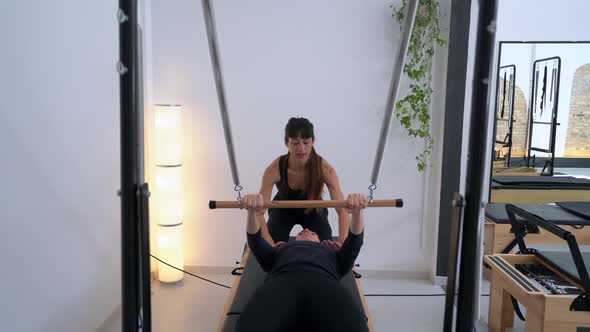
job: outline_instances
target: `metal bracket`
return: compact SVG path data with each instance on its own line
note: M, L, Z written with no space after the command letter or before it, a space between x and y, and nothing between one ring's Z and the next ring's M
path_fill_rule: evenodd
M520 254L535 255L538 251L537 249L531 248L526 248L526 249L518 253Z
M128 68L121 62L119 61L116 66L119 74L122 75L126 74L128 72Z
M584 292L577 297L574 300L571 304L569 310L572 311L590 311L590 301Z
M540 233L539 228L537 225L531 224L526 224L523 226L525 234L538 234ZM513 229L511 227L510 232L510 233L514 233Z
M118 20L120 24L127 22L129 18L122 9L119 9L117 15Z
M453 198L452 203L451 201L453 207L464 207L465 205L465 201L461 196L460 198L454 199Z

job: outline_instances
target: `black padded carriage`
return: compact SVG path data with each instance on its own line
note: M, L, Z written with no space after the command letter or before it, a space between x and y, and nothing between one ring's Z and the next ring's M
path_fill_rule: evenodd
M526 176L493 176L491 185L492 189L548 189L571 190L590 189L590 180L588 179L569 176L540 176L536 177Z
M567 202L563 203L556 203L559 205L515 204L515 205L531 213L549 221L555 224L561 225L590 226L590 214L586 217L571 212L562 207L562 204L569 206L576 205L574 206L581 210L586 209L590 210L590 202ZM489 203L485 209L485 217L491 221L500 224L510 224L510 220L506 211L506 204L502 203ZM524 221L525 219L517 215L516 214L517 221Z
M262 284L267 276L267 273L263 271L253 254L247 254L246 262L242 271L239 283L231 304L227 313L222 313L226 315L223 325L220 331L225 332L231 332L235 331L236 324L240 314L245 307L257 288ZM341 283L351 294L356 304L361 310L368 322L368 314L364 309L361 292L357 286L356 279L351 271L341 279Z
M582 286L582 279L579 274L577 270L576 265L573 259L572 254L568 251L543 251L537 250L534 254L554 268L578 284ZM581 252L582 256L585 266L590 266L590 252Z
M584 218L590 219L590 203L588 202L556 202L557 205L571 213L581 217Z

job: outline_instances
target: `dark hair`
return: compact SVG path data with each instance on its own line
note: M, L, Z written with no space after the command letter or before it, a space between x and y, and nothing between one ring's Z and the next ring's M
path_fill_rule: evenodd
M319 200L322 196L324 183L322 173L322 157L318 155L313 147L312 148L309 159L306 166L306 190L309 200ZM289 120L285 128L285 144L287 144L289 138L296 138L301 137L304 139L310 139L315 140L313 125L308 119L302 117L298 118L289 118Z
M286 145L288 142L288 138L296 138L300 136L305 139L311 138L313 141L315 138L313 125L308 119L300 117L301 118L293 118L295 117L289 119L289 120L285 127L285 135L284 139Z

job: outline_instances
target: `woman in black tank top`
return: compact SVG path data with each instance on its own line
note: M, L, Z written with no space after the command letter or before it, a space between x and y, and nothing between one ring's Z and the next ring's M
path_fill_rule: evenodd
M337 176L333 168L320 156L316 152L313 146L314 140L313 126L306 118L291 118L285 128L285 143L289 151L286 155L280 156L265 171L260 192L265 200L269 200L274 186L278 189L273 200L322 200L323 186L327 186L332 199L344 199ZM320 209L270 209L268 223L267 225L262 214L259 218L262 228L263 237L271 244L281 241L286 242L293 227L297 224L318 234L320 240L332 240L332 230L328 221L328 212L326 208ZM350 224L349 216L344 209L338 209L339 233L339 242L342 243L348 234L348 228Z

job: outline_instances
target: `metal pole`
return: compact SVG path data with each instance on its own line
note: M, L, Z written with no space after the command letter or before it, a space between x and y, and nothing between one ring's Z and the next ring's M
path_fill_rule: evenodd
M374 161L371 177L371 184L375 185L377 182L380 166L382 159L393 114L400 83L412 33L415 18L418 6L419 0L408 0L400 43L397 54L394 60L393 71L389 89L388 96L377 149Z
M230 123L223 79L216 34L214 15L210 0L202 0L203 12L209 45L210 53L218 98L224 131L225 138L233 180L236 187L239 187L240 182L237 168Z
M486 150L487 134L489 86L492 76L492 58L494 49L497 0L479 0L476 49L475 54L471 112L469 143L466 185L464 218L460 259L457 315L456 331L473 331L475 311L477 303L476 288L478 283L476 279L478 263L481 259L478 255L478 236L481 231L479 218L483 203L482 198L483 181L486 157L488 153Z
M122 250L121 254L122 292L122 332L138 331L139 291L137 286L139 275L138 237L136 224L138 211L136 177L137 172L136 157L137 129L136 125L137 107L136 91L137 87L136 77L137 41L137 0L119 0L118 18L119 22L119 53L120 59L117 66L120 76L120 126L121 146L120 150L121 166L121 187L120 191L121 205L121 244Z

